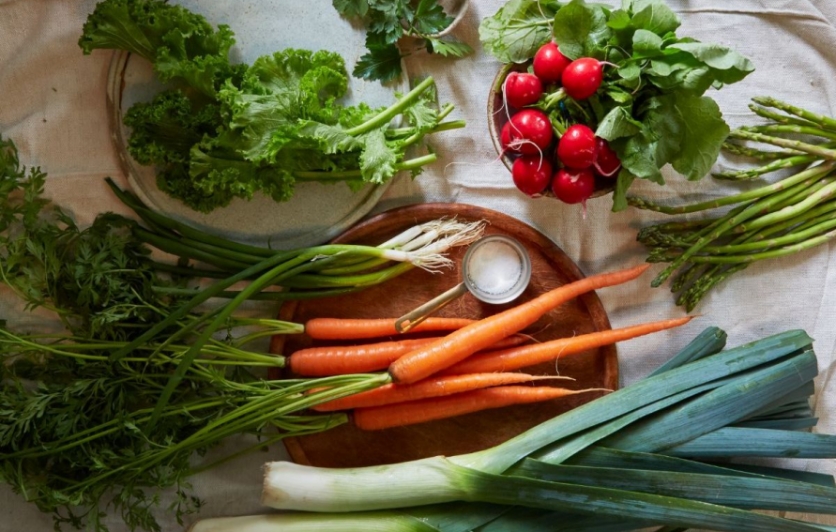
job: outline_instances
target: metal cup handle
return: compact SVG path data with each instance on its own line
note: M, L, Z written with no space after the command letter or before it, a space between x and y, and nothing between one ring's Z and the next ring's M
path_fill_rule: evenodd
M395 328L399 333L403 333L407 332L426 319L433 313L444 307L452 301L460 297L469 291L464 281L399 318L395 323Z

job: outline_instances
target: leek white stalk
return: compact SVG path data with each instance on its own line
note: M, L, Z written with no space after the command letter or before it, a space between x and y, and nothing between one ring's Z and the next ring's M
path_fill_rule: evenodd
M465 498L467 491L461 482L464 477L457 472L457 468L441 456L398 464L359 468L337 469L305 466L283 461L266 464L262 501L263 505L278 509L301 509L305 511L328 512L375 510L430 504Z
M307 513L289 513L206 519L196 522L187 532L438 532L435 528L416 519L396 514L387 514L380 511L370 514L334 514L326 516Z

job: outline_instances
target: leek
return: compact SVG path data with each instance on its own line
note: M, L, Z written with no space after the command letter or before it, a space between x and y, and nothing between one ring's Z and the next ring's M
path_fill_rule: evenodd
M358 518L400 515L399 526L412 526L416 518L440 532L562 531L611 532L657 526L734 531L795 532L827 530L817 525L757 513L751 510L798 511L812 513L836 513L836 489L830 476L762 467L748 470L734 466L704 464L684 457L695 455L724 456L721 448L735 438L741 451L768 432L781 450L799 456L836 456L836 437L784 430L741 428L733 425L767 419L777 423L804 418L804 400L809 397L817 366L811 339L802 331L790 331L724 351L725 333L712 327L645 380L603 397L546 422L492 449L460 456L430 458L398 464L348 469L328 469L278 462L266 465L263 503L272 508L310 512L307 517L324 523L339 522L346 514ZM263 529L237 528L242 532Z
M437 529L414 518L410 519L400 515L376 512L368 514L338 514L324 520L315 514L282 514L247 516L211 519L197 522L188 532L346 532L437 532Z
M592 475L560 480L535 478L531 464L553 467L541 462L520 460L531 454L559 464L590 445L609 444L632 451L654 451L681 445L773 407L795 390L803 387L816 376L816 362L809 337L802 331L790 331L716 354L692 349L666 370L544 423L490 450L448 458L438 457L401 464L340 470L330 470L280 463L269 464L265 476L264 504L276 508L323 512L389 509L436 504L458 500L531 507L566 514L587 514L594 517L607 516L639 522L729 530L815 530L810 525L750 512L744 508L779 508L789 502L777 495L788 486L799 486L799 492L818 494L805 503L793 500L793 508L827 512L836 490L821 485L745 474L663 473L684 481L685 490L659 488L657 480L663 474L638 470L623 475L628 481L621 484L608 483ZM703 483L722 485L723 479L736 488L711 496L697 489ZM720 335L708 333L704 341L718 342ZM652 494L641 491L651 484L658 487ZM567 442L572 452L559 452ZM772 491L758 488L767 485L776 486Z

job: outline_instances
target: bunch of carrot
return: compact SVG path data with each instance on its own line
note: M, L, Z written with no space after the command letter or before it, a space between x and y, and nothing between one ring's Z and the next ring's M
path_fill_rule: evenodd
M618 285L636 278L647 269L648 264L588 277L559 287L512 308L480 320L449 318L429 318L411 331L429 333L450 332L443 336L378 342L364 345L316 347L298 350L287 359L287 365L294 374L315 377L387 370L390 381L377 388L315 406L318 411L352 410L355 425L364 430L375 430L424 422L493 408L555 399L573 394L607 390L595 388L578 390L548 386L526 386L522 384L558 377L534 376L517 370L610 344L682 325L690 321L690 317L657 321L618 329L601 331L546 342L523 345L529 337L519 333L550 311L578 296L596 289ZM306 322L305 333L314 340L340 340L377 338L396 335L393 319L366 320L328 319L318 318Z

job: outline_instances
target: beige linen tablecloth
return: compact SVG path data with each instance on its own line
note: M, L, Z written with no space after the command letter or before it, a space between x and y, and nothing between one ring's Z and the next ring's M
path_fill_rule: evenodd
M86 225L99 212L120 208L100 178L110 175L125 183L111 139L106 110L106 79L111 53L100 51L84 57L76 44L83 21L96 3L92 0L0 0L0 133L17 141L23 163L40 166L49 173L48 193ZM441 159L414 182L402 179L389 189L375 211L412 203L441 201L474 204L496 209L530 223L556 241L587 274L641 262L644 250L635 240L636 229L655 217L638 211L611 214L609 197L589 201L587 215L547 199L531 200L516 192L488 137L485 113L486 96L499 63L479 49L477 25L501 6L502 0L476 0L455 33L477 49L476 54L459 62L416 54L407 59L411 75L433 74L438 83L441 99L457 104L456 116L467 119L467 129L443 133L433 140ZM619 347L623 385L637 381L706 326L715 324L727 330L731 346L790 328L805 328L814 338L820 365L815 408L820 421L817 431L836 433L836 384L832 382L836 329L836 262L831 244L790 257L755 264L714 290L697 309L701 316L683 329L629 342ZM732 46L753 60L758 70L745 81L714 94L730 124L749 122L748 98L764 94L800 104L818 112L836 114L836 1L824 0L670 0L683 22L681 34ZM260 512L261 463L287 456L279 444L266 452L245 458L194 478L194 490L206 502L202 517ZM682 315L667 289L652 289L644 282L599 292L614 327ZM0 486L0 532L53 530L51 520L4 486ZM681 195L722 196L733 189L708 180L689 184L668 171L669 187L638 183L634 191L659 199ZM0 287L0 315L18 327L41 326L48 313L24 313L12 294ZM793 466L836 474L834 461L798 462ZM163 517L164 530L180 530L173 518ZM119 532L126 528L113 516L111 531Z

